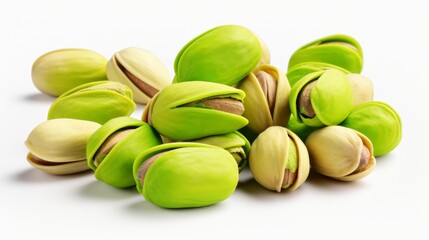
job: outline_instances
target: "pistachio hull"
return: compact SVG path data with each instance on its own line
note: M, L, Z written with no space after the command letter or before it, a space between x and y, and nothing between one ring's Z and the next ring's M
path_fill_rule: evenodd
M63 118L69 118L93 121L102 124L113 118L124 116L129 116L134 111L136 106L132 99L132 92L128 87L120 83L109 81L99 81L81 85L63 94L54 101L50 107L48 114L48 119Z
M49 52L39 57L32 65L32 80L35 87L44 93L56 97L80 85L96 81L106 80L106 70L107 59L99 53L87 49L71 48L67 48L65 49L60 49Z
M353 109L345 120L341 124L341 125L355 130L360 132L370 139L373 145L375 156L382 156L394 150L400 143L402 136L402 123L399 114L389 105L383 102L377 101L372 101L361 104Z
M158 145L162 143L158 133L152 127L145 123L136 119L129 117L118 117L107 122L98 129L89 139L86 153L88 165L95 173L95 178L109 185L120 188L130 187L135 185L133 174L133 164L136 157L142 152L151 147ZM103 145L107 143L114 134L124 130L133 130L117 141L105 155L98 157Z
M332 69L335 69L341 71L345 73L349 73L349 71L338 66L326 63L318 62L302 62L304 63L297 64L292 67L288 69L288 71L286 75L289 82L290 86L292 86L302 78L311 73Z
M31 165L48 173L61 175L79 172L89 170L89 168L86 164L86 146L89 138L101 125L97 123L88 121L72 119L54 119L43 122L35 127L29 134L25 142L25 144L29 152L27 159Z
M353 73L361 73L363 66L363 56L361 46L357 40L349 36L341 34L337 34L321 38L304 45L295 51L290 58L288 68L289 69L298 64L306 62L320 62L335 65L345 69Z
M228 112L237 106L242 108L242 101L245 96L243 91L222 84L202 81L192 81L173 84L166 87L156 95L148 105L148 112L143 113L143 120L153 125L160 134L172 140L178 141L196 139L209 136L229 133L237 130L243 127L248 123L247 119L238 114ZM212 104L204 104L204 100L215 100L213 99L221 100Z
M171 77L167 69L161 61L152 53L144 49L132 47L129 47L115 53L107 64L106 72L109 80L119 82L128 86L133 91L133 100L137 103L145 104L161 89L171 83Z
M233 193L238 183L238 167L233 157L225 150L221 148L199 143L168 143L150 149L138 156L134 164L134 174L136 181L137 190L143 195L146 200L160 207L167 208L187 208L208 206L225 200ZM149 166L144 176L140 175L140 171L143 164L151 157L158 153L163 153Z
M205 81L221 83L232 86L236 84L255 68L260 61L263 53L262 47L263 45L255 34L246 28L235 25L223 25L209 30L196 37L182 48L176 57L174 66L175 76L174 82L193 81Z

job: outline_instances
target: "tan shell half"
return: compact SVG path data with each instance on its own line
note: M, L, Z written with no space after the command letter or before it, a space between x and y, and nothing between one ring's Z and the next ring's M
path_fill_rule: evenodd
M362 134L352 129L340 126L328 126L313 132L309 135L305 143L307 147L310 157L310 164L312 169L321 174L342 181L354 181L362 178L366 176L374 169L376 162L374 157L372 144L369 139ZM361 153L364 143L370 153L370 157L366 166L359 171L354 171L359 167Z
M354 97L354 102L353 106L355 107L363 103L371 101L374 99L374 89L373 82L368 78L360 74L352 73L348 74L346 74L346 78L350 81L351 84Z

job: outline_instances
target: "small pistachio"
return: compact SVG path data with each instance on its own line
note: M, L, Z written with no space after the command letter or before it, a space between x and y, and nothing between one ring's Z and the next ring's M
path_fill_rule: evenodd
M361 104L352 109L350 113L347 117L341 124L341 125L355 130L360 132L370 139L373 145L374 151L374 156L382 156L394 150L400 143L402 136L402 123L399 115L389 104L379 101L369 101Z
M209 30L194 38L182 48L176 57L174 67L175 74L174 82L195 81L204 81L215 82L233 86L236 84L252 71L260 61L263 54L263 45L258 37L251 31L244 27L236 25L222 25ZM267 54L265 50L265 59Z
M71 48L67 48L63 49L59 49L46 53L38 58L32 65L32 79L33 83L37 89L46 94L56 97L80 85L96 81L106 80L106 70L107 59L99 53L87 49Z
M231 154L224 149L210 145L200 143L184 142L178 142L176 143L168 143L153 147L142 153L137 157L134 163L133 170L137 189L146 200L160 207L167 208L187 208L207 206L220 202L228 198L234 191L238 183L239 177L239 172L237 164Z
M373 169L376 163L373 152L373 147L371 142L366 136L359 132L352 129L341 126L327 126L311 133L305 142L310 156L310 165L315 171L321 174L338 180L347 181L354 181L362 178L368 175Z
M243 127L248 123L247 119L240 115L243 108L243 100L245 96L244 92L238 89L223 84L201 81L191 81L189 82L175 83L164 88L149 102L143 113L142 120L151 124L161 135L174 141L190 140L209 136L229 133L237 130Z
M271 65L263 64L258 67L237 85L237 87L245 92L246 96L243 102L244 106L244 111L243 116L249 120L249 124L245 127L252 133L247 133L243 132L246 137L252 139L251 135L256 135L260 133L270 126L286 126L290 116L289 99L290 87L284 73L283 73L275 67Z
M108 62L106 70L108 79L110 80L119 82L128 86L133 91L133 100L138 103L146 104L159 90L171 83L170 75L167 69L161 61L152 53L144 49L133 47L129 47L115 53Z
M124 116L129 116L134 111L136 106L132 99L132 92L128 87L120 83L109 81L99 81L81 85L63 94L54 101L51 106L48 113L48 119L63 118L70 118L93 121L102 124L113 118Z
M311 42L304 45L295 51L290 58L288 69L289 69L298 64L308 62L318 62L332 64L347 70L353 73L360 73L363 66L363 56L361 47L358 41L352 37L342 34L333 35L324 37Z
M73 119L60 118L45 121L36 126L29 134L25 142L29 152L27 156L28 162L34 167L51 174L63 175L90 170L86 163L86 148L87 142L90 137L100 126L100 124L89 121Z
M353 94L350 82L348 80L345 73L334 69L316 72L308 74L300 80L292 87L289 100L291 111L297 121L313 127L319 127L327 125L335 125L340 123L347 117L353 106Z
M159 135L151 126L139 120L129 117L119 117L110 120L104 124L96 131L92 135L88 141L86 153L87 163L90 168L95 172L95 178L109 185L120 188L130 187L135 185L133 173L133 164L136 156L148 148L158 145L162 143Z
M281 126L273 126L268 128L259 135L252 144L249 159L249 165L251 173L257 182L264 187L270 190L280 192L284 189L292 191L298 188L308 178L310 164L307 150L300 138L291 131Z

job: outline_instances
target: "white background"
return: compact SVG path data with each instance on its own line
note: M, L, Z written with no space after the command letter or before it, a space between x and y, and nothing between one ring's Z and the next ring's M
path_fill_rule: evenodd
M82 1L29 1L2 1L0 8L1 146L0 175L0 239L219 239L307 239L314 238L329 239L398 238L419 239L428 238L429 193L428 124L428 54L429 8L428 1L346 1L342 0L304 1L222 1L143 1ZM197 35L211 28L223 24L240 24L253 30L266 42L271 52L272 64L285 71L289 58L295 49L312 40L335 33L344 33L354 37L362 44L365 60L362 74L373 80L375 88L375 99L387 102L400 113L403 124L403 138L399 146L388 155L378 158L376 170L366 178L354 183L336 182L314 174L296 191L289 193L276 193L265 190L252 180L249 173L243 173L237 191L224 202L206 208L179 210L161 209L147 202L133 189L116 189L96 180L91 172L69 176L51 176L31 167L26 160L27 151L24 142L29 132L38 124L44 121L53 98L42 94L33 85L31 79L31 65L43 53L59 48L76 47L92 49L110 58L113 53L129 46L145 48L159 57L173 74L173 64L175 56L182 46ZM140 118L143 106L139 106L133 116Z

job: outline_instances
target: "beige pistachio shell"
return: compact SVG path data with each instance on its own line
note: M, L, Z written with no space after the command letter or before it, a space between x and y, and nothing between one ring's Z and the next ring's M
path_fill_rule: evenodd
M352 73L346 75L346 78L350 81L354 97L354 102L353 106L355 107L361 104L366 102L373 101L374 95L374 89L373 82L368 78L360 74Z
M101 125L95 122L84 120L61 118L44 121L35 127L29 134L25 142L29 152L27 159L33 166L47 172L55 174L66 174L83 171L89 169L86 163L86 146L89 138Z
M376 163L374 157L372 144L369 139L362 134L352 129L340 126L328 126L315 131L310 134L305 142L310 156L310 165L315 171L321 174L338 180L347 181L354 181L362 178L368 175L374 168ZM361 159L361 155L364 145L369 150L368 163L358 170Z
M254 69L245 79L241 81L237 87L246 93L246 97L243 102L245 110L243 116L249 120L247 127L256 133L260 133L271 126L286 126L291 113L288 100L290 91L290 86L284 73L283 73L273 65L263 64ZM258 81L257 73L263 72L271 76L274 81L275 86L273 86L274 91L271 94L269 88L267 93Z
M290 170L296 172L296 177L293 183L286 187L286 191L293 191L304 183L308 176L309 172L309 157L306 147L299 137L289 130L283 127L277 126L273 126L268 128L259 135L252 144L249 157L249 166L252 174L256 181L264 187L270 190L281 192L285 187L283 186L285 175L285 170ZM289 143L293 143L296 150L296 159L289 159L290 149ZM287 169L289 165L294 165L291 167L296 169ZM295 163L291 164L287 161L296 161Z
M108 62L106 70L106 73L109 80L120 82L130 87L133 93L133 100L138 103L145 104L161 89L171 83L172 79L168 70L158 57L157 57L152 53L144 49L133 47L129 47L115 53Z

